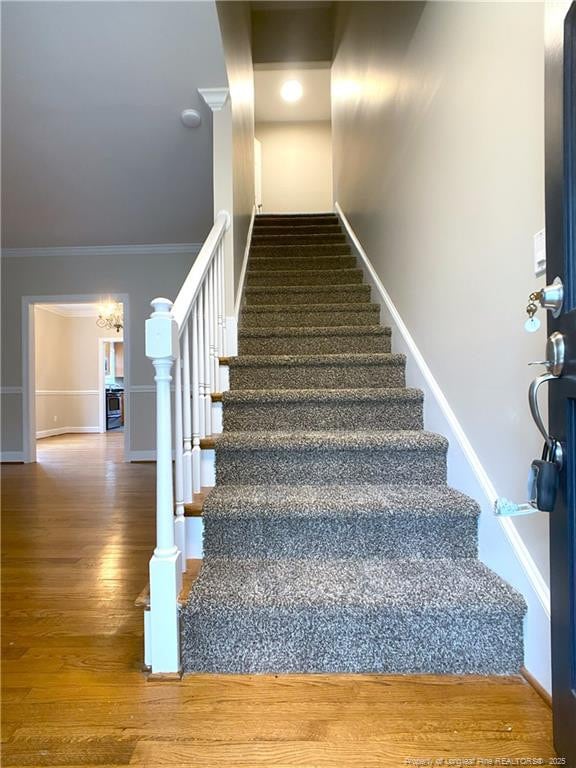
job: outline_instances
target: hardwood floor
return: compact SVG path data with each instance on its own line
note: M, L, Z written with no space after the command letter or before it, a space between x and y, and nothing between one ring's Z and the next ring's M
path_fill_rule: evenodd
M122 464L121 435L69 435L40 441L38 465L3 465L3 582L3 766L176 766L260 768L264 766L370 768L374 766L439 765L452 759L552 758L550 710L522 678L338 676L273 677L190 676L181 683L147 683L141 673L142 644L141 613L133 604L147 579L147 564L153 545L153 464Z

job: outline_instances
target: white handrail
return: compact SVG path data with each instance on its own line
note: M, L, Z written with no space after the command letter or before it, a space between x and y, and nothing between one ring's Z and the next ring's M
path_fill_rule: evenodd
M217 214L213 226L181 288L173 305L169 299L159 298L152 300L153 311L146 323L146 355L153 363L156 374L156 471L157 475L156 516L157 544L150 562L150 611L145 624L147 659L153 672L178 672L180 667L178 597L182 582L182 572L186 567L186 542L184 507L201 488L200 439L212 433L212 395L219 387L219 359L226 354L226 341L224 304L226 273L224 259L224 239L230 224L230 215L224 210ZM171 383L173 378L175 390L172 408ZM171 372L175 362L177 366L174 377ZM175 476L172 470L174 452Z
M187 321L199 291L204 281L207 272L217 252L218 246L230 224L230 215L225 211L220 211L217 215L214 224L180 290L172 308L172 315L177 324L179 333Z

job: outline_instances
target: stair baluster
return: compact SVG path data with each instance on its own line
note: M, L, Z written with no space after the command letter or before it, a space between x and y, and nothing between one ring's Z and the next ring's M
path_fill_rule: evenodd
M183 389L179 401L181 405L181 412L183 439L183 496L186 503L192 502L192 427L191 404L190 363L189 321L187 321L182 336L182 345L183 375L182 379ZM176 420L178 420L178 410L176 413Z
M187 334L185 333L182 340L178 340L177 349L177 356L174 369L175 390L174 395L174 408L175 412L174 423L174 433L175 452L174 456L175 470L175 518L174 522L175 538L175 543L182 556L181 561L182 571L186 570L185 530L184 502L189 500L185 497L185 468L184 464L185 448L185 443L183 436L182 400L183 396L182 379L182 364L183 360L181 350L182 345L184 345L184 375L186 375L186 351ZM186 403L184 400L184 408Z
M208 278L203 284L202 290L204 306L204 328L203 332L204 338L204 395L205 417L205 427L207 436L212 434L212 424L211 399L210 394L212 390L212 373L213 369L212 364L211 333L211 315L212 309L210 300L209 283Z
M198 298L194 305L192 316L192 433L193 437L192 446L192 493L199 493L201 488L201 465L200 461L201 455L200 442L200 438L202 434L202 424L201 419L203 413L200 407L200 395L199 372L200 359L199 352L199 327L200 323L198 309Z

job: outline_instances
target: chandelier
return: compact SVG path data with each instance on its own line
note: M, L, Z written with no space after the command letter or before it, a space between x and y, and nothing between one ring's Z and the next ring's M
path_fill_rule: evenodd
M115 329L118 334L123 328L123 307L121 303L109 301L105 303L100 304L98 309L99 313L96 323L98 327L105 329Z

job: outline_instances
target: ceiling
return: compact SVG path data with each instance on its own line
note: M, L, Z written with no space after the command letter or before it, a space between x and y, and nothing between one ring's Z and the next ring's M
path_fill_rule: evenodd
M330 68L303 68L296 65L291 65L267 69L256 69L254 73L255 91L255 122L298 121L329 121L331 117L330 82ZM303 97L297 102L289 103L284 101L279 92L284 81L297 79L303 87Z

